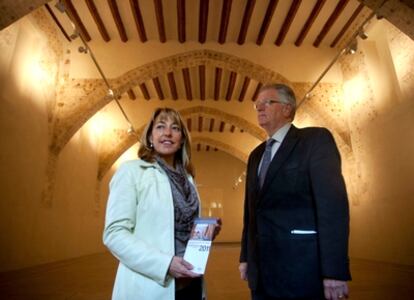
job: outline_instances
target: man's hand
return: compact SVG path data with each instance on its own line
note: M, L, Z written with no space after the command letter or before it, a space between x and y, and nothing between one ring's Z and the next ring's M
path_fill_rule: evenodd
M331 279L324 279L323 281L325 298L328 300L340 300L346 298L348 298L349 293L348 286L346 281L342 281Z
M239 267L240 275L241 279L246 281L248 280L247 275L247 263L245 262L241 262L243 263L240 263Z
M169 271L168 269L169 274L175 278L180 278L189 277L193 278L195 277L199 277L202 275L192 272L193 266L182 258L180 257L174 256L170 264Z

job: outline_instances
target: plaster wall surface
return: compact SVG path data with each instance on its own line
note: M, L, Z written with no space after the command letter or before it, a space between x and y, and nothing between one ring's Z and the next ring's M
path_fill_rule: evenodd
M0 227L8 229L3 231L0 238L0 270L2 271L45 263L98 252L104 250L98 240L102 226L95 199L96 187L97 154L87 130L83 128L74 136L60 155L53 180L55 184L53 191L54 203L50 206L44 204L42 198L46 183L46 171L50 153L48 148L50 132L50 109L56 99L56 74L58 67L55 53L49 50L46 38L30 18L24 18L1 33L1 55L0 132L1 140L0 165L1 186L0 217Z
M361 59L351 69L356 67L359 71L345 76L345 86L350 83L354 89L346 101L348 117L351 134L353 151L355 158L355 174L350 174L348 180L352 181L351 214L351 237L350 256L409 265L414 265L414 222L412 216L414 208L412 179L414 175L414 160L412 154L414 150L414 102L406 96L414 92L414 81L411 75L413 73L412 54L414 43L401 33L396 34L396 29L387 22L381 21L372 28L369 40L361 43ZM357 77L366 79L355 85ZM396 47L402 43L406 44L404 48Z

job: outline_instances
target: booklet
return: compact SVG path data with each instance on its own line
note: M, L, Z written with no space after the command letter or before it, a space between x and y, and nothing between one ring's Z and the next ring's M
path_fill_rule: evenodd
M194 266L193 272L199 274L204 274L211 246L215 228L218 222L217 218L196 218L190 235L190 239L186 247L185 253L183 258Z

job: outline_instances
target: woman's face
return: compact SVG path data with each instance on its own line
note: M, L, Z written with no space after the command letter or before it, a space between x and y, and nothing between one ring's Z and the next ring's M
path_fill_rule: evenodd
M179 124L174 121L171 117L165 116L159 116L155 119L150 137L150 141L153 145L155 152L166 161L169 165L173 166L175 153L181 148L183 139L182 136L182 130Z

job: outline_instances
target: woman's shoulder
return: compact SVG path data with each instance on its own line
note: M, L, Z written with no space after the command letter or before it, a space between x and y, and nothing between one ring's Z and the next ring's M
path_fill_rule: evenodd
M118 169L118 171L129 172L139 172L144 170L150 167L154 167L155 165L154 163L145 161L141 159L135 159L131 160L128 160L121 163Z

